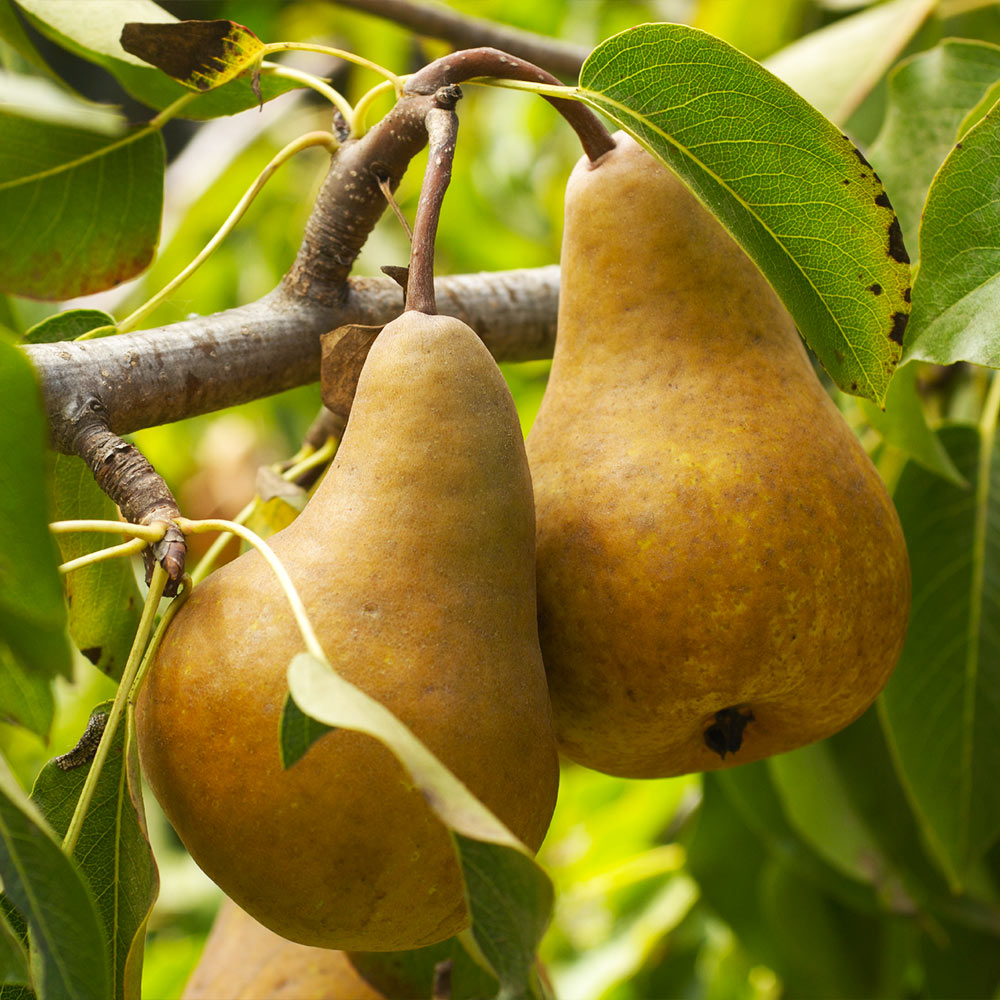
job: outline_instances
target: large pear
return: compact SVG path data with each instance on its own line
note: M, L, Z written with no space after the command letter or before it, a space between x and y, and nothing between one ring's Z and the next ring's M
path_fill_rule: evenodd
M681 182L627 135L618 133L615 148L593 164L581 160L567 184L557 342L550 380L527 444L536 500L540 634L560 748L570 759L622 777L657 777L730 766L789 750L828 736L858 717L882 689L900 653L911 603L908 558L896 512L875 468L814 373L794 323L757 267Z
M518 417L504 380L478 336L458 320L408 312L382 330L363 369L350 419L333 465L298 519L272 538L272 545L296 584L326 654L338 672L389 707L524 843L536 849L546 833L557 791L558 766L535 620L533 499ZM142 767L162 807L196 862L244 909L267 928L303 944L364 951L411 949L446 939L468 924L462 882L449 835L389 750L369 736L343 730L328 732L287 772L279 764L278 734L289 664L304 645L272 572L257 554L248 552L198 584L166 633L136 709Z

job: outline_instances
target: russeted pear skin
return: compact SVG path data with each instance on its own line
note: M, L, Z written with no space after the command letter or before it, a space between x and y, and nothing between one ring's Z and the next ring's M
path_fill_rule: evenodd
M533 504L523 440L514 404L493 359L474 332L458 320L407 312L386 326L374 344L361 376L347 428L331 468L300 516L270 541L298 589L321 643L336 671L386 705L528 846L537 850L547 830L557 791L558 763L536 626ZM304 944L356 951L408 950L449 938L468 924L460 874L448 834L392 754L374 738L346 730L329 731L287 772L279 764L278 734L289 663L304 647L276 578L257 553L245 553L198 584L171 624L141 693L136 712L141 762L150 786L192 857L240 907L278 934Z
M301 945L283 938L264 927L229 900L224 900L206 942L201 958L186 984L181 1000L328 1000L388 1000L385 996L363 979L344 952Z
M662 777L737 765L799 747L832 734L859 716L883 688L899 656L910 610L909 560L896 512L875 468L815 375L794 323L759 270L695 197L631 137L618 132L615 147L594 164L578 163L567 186L557 341L549 384L527 443L536 501L539 623L558 742L564 755L597 770L628 777Z

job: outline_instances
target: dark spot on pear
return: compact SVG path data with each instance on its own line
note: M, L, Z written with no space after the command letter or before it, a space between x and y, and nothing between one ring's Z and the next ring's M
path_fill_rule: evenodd
M102 647L89 647L81 650L82 655L88 659L92 664L97 665L102 655Z
M851 386L851 388L852 392L856 392L858 388L858 385L856 381L852 381Z
M910 260L904 244L900 224L899 226L898 218L894 217L888 231L889 241L888 253L891 258L902 264L908 264Z
M903 298L905 302L910 303L911 301L911 290L908 286L903 292Z
M871 165L864 155L856 145L853 146L853 151L857 157L861 164L871 170Z
M881 207L892 209L892 206L890 200L886 192L883 191L873 199L875 204Z
M868 286L868 290L872 292L876 297L882 294L883 290L881 285L877 283L873 283L872 285Z
M888 337L893 341L902 347L904 336L904 332L908 322L909 315L901 312L895 312L892 317L893 327Z
M754 720L752 711L741 712L737 707L727 707L715 713L715 722L704 731L704 740L707 747L724 759L727 753L735 753L741 748L744 729L748 723Z

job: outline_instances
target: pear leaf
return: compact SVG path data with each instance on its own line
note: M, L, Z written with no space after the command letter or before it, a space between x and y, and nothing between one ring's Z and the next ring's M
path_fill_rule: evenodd
M921 261L913 291L913 322L907 336L906 360L917 359L943 364L964 361L1000 368L1000 340L995 319L1000 306L1000 206L997 165L1000 155L1000 103L958 141L937 173L928 194L920 230Z
M888 79L888 105L882 129L867 154L885 183L899 217L905 244L913 254L917 249L921 213L933 178L963 129L962 122L983 99L995 81L1000 80L1000 46L962 39L947 39L932 49L909 58L894 69ZM990 108L985 106L975 120L981 119Z
M96 898L103 923L115 981L115 1000L139 999L141 960L146 923L158 890L158 874L147 837L140 789L136 741L128 718L121 717L97 783L96 791L82 828L74 854ZM48 762L36 778L31 797L56 833L63 837L69 826L78 799L93 762L88 759L67 768L67 755ZM88 733L101 716L106 721L112 703L106 701L92 710ZM83 756L92 758L96 743Z
M76 569L65 576L70 636L84 657L109 676L120 680L139 622L142 603L130 560L123 558L113 558ZM53 518L57 520L80 519L116 520L116 506L99 487L86 463L74 456L52 455L49 460ZM67 561L118 543L122 540L111 535L86 532L76 532L57 536L63 561Z
M73 340L93 330L108 326L115 328L115 318L100 310L82 308L65 311L46 318L28 329L24 336L24 342L30 344L49 343Z
M119 138L0 111L0 216L6 221L0 233L0 289L14 294L47 300L64 299L104 290L137 274L150 263L158 239L165 151L159 132L144 127Z
M64 997L70 1000L104 1000L112 994L109 954L105 944L103 924L93 895L76 862L67 857L36 805L23 793L6 761L0 758L0 871L6 896L27 921L32 948L38 957L38 968L33 970L42 997Z
M0 612L0 656L6 647L11 657L18 660L26 672L32 672L46 680L59 673L70 676L72 657L65 637L66 615L62 586L57 570L56 548L48 529L44 476L46 433L40 390L30 364L20 349L0 341L0 397L4 402L4 418L0 423L0 452L5 457L0 469Z
M159 68L188 88L200 91L215 89L258 65L265 46L250 29L233 21L220 20L191 20L169 23L125 23L120 40L124 50Z
M501 986L499 997L508 998L532 995L537 986L533 979L534 953L550 918L553 899L552 885L525 846L382 704L336 674L330 666L305 652L294 657L288 672L290 693L304 713L328 726L363 732L381 741L405 767L431 809L452 832L465 879L472 922L471 935L499 978Z
M787 85L731 46L696 29L676 24L646 24L621 32L598 46L583 65L577 92L581 99L617 122L676 174L728 230L761 270L788 308L806 340L839 387L882 405L900 354L909 311L909 260L894 211L880 181L853 142Z
M982 436L972 427L945 427L942 441L970 486L961 489L911 462L902 472L894 494L910 555L913 584L913 601L910 624L900 661L879 702L885 732L903 785L935 859L954 890L966 882L975 864L1000 836L1000 798L994 793L996 773L1000 773L1000 748L995 735L1000 727L1000 638L992 625L1000 603L1000 455L994 429Z

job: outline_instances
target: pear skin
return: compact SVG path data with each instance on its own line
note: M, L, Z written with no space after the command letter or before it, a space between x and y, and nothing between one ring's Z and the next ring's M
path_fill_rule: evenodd
M534 523L530 479L516 409L497 366L475 333L456 319L407 312L382 330L365 364L344 438L331 468L300 516L270 541L299 591L321 644L336 671L390 708L529 848L537 849L546 832L557 794L558 762L537 635L534 583ZM196 587L169 627L136 706L142 768L163 809L196 862L237 904L274 932L303 944L357 951L407 950L448 939L468 924L462 881L449 835L390 751L372 737L342 729L327 733L287 772L279 764L278 733L290 661L304 646L275 577L260 556L250 551L218 570Z
M387 1000L384 994L372 987L356 970L344 952L306 946L286 940L264 927L229 900L224 900L208 938L201 958L186 984L181 1000L350 1000Z
M910 568L898 517L878 473L817 378L791 318L757 267L683 184L626 134L617 133L615 147L593 165L581 160L567 184L557 341L550 380L527 444L536 501L539 626L560 750L571 759L606 773L630 777L662 777L741 764L799 747L832 734L858 717L881 691L900 654L910 609Z

